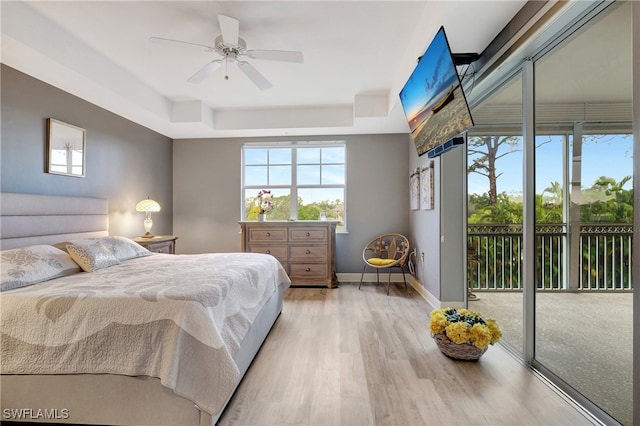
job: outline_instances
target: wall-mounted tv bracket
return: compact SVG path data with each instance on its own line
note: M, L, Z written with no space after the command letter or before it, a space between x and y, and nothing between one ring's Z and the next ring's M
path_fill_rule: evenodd
M474 53L452 53L452 59L455 66L468 65L476 61L480 58L480 54ZM418 63L422 58L422 56L416 58Z
M466 66L466 68L462 68L462 71L459 71L459 78L462 83L468 75L473 76L475 72L468 74L472 63L476 61L480 58L480 55L476 53L452 53L452 59L455 67L462 67Z
M468 65L476 61L480 58L480 55L476 53L453 53L452 56L453 61L456 66L464 65Z

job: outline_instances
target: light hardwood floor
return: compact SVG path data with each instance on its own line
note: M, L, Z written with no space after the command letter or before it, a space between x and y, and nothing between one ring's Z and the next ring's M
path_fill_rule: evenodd
M219 422L223 425L587 425L594 424L571 404L498 345L490 347L479 362L453 361L440 353L428 331L429 305L412 289L393 285L389 297L384 285L367 284L359 291L356 284L344 283L338 289L292 288L287 292L283 311Z

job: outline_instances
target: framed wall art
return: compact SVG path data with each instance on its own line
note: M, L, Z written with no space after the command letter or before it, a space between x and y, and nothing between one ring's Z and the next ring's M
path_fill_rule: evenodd
M416 168L410 175L410 210L419 210L420 200L420 168Z
M47 118L47 136L46 140L47 148L47 160L46 169L47 173L71 176L76 177L84 177L86 172L85 157L86 159L86 133L85 129L51 118Z
M433 159L426 164L421 166L420 171L420 206L422 210L430 210L434 209L434 172L434 164Z

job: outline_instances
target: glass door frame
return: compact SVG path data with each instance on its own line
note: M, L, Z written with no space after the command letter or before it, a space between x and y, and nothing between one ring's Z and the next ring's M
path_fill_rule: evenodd
M530 40L519 41L520 46L511 56L497 58L495 63L489 64L478 73L480 81L469 82L464 91L475 90L468 97L472 109L486 99L515 74L522 73L523 143L523 242L524 246L523 261L525 268L523 272L523 360L541 373L542 378L565 392L602 421L615 422L610 416L538 362L535 358L535 224L535 124L534 63L605 9L613 4L609 1L577 2L557 6L566 8L562 12L536 21L540 29ZM633 83L633 117L634 153L640 153L640 78L635 77ZM633 371L633 416L635 423L640 423L640 356L635 356ZM640 40L640 2L632 2L632 35L635 40ZM640 237L633 241L633 277L640 277ZM633 312L634 324L640 324L640 291L636 285L633 294L634 305ZM640 43L633 43L634 76L640 75ZM640 188L640 154L636 154L634 161L634 188ZM634 327L633 354L640 354L640 327ZM640 222L640 197L634 197L634 229ZM566 162L571 160L565 156Z

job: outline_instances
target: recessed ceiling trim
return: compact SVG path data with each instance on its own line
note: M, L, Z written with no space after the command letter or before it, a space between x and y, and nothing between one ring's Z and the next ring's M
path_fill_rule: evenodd
M329 106L323 107L278 108L262 109L222 110L214 111L214 127L219 130L241 129L267 129L290 128L298 129L303 128L342 127L352 127L353 123L353 106Z

